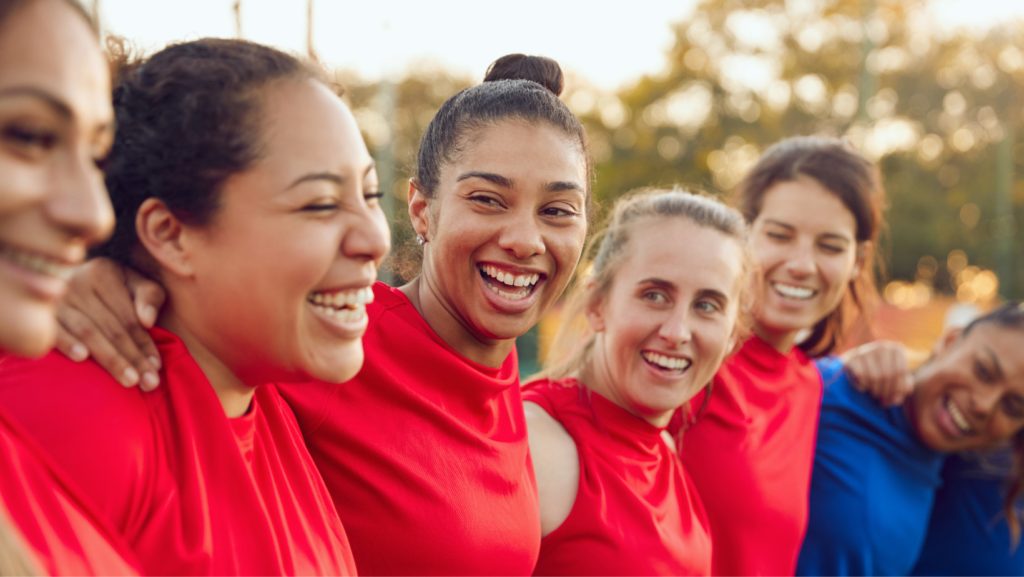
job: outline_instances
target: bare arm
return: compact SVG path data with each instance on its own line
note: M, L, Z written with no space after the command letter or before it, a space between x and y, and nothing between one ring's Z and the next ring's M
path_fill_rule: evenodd
M530 451L538 486L539 495L542 536L546 536L563 523L571 511L578 491L580 473L578 452L574 441L565 428L536 403L524 402L524 410L527 422Z
M123 385L129 387L139 384L145 390L153 390L159 383L160 355L146 329L152 327L165 298L165 292L161 286L135 271L106 258L97 258L89 261L77 269L69 284L68 292L56 308L59 325L57 349L73 360L82 361L90 356Z

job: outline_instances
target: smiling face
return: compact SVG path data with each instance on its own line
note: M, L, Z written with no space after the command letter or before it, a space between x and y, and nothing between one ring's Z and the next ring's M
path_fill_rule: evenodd
M742 278L742 252L736 241L717 230L679 218L651 217L631 225L632 235L625 248L626 252L606 294L591 292L586 316L597 337L587 376L589 386L622 407L658 426L666 426L673 411L691 398L710 381L734 343Z
M504 121L488 127L469 139L458 159L443 168L434 199L430 201L429 224L413 219L419 233L426 236L422 277L452 317L477 339L515 339L532 327L563 292L581 255L586 233L586 165L577 146L563 134L545 124L531 125L516 121Z
M84 259L87 247L103 239L113 227L113 214L97 162L106 156L113 136L109 73L95 37L82 17L61 0L38 0L25 3L10 15L0 29L0 320L0 350L29 357L44 354L52 345L56 336L55 303L65 290L70 268Z
M785 351L792 347L798 332L811 327L831 313L840 303L851 280L860 272L861 260L858 256L863 250L856 241L856 219L839 198L811 178L802 177L797 180L777 183L765 193L761 210L752 224L752 243L755 256L761 267L764 278L756 321L755 332L777 349Z
M380 205L376 172L352 115L345 105L319 81L285 81L265 89L263 158L251 169L230 177L223 188L219 206L210 223L183 236L192 272L186 277L164 274L175 313L188 318L189 329L243 382L257 384L273 380L303 380L311 378L332 382L346 381L357 373L363 361L361 338L368 323L364 305L372 299L371 286L376 277L377 268L389 247L388 225Z
M906 404L907 411L922 441L935 450L949 452L992 448L1009 439L1024 426L1024 360L1019 353L1024 347L1024 331L991 323L977 324L966 336L958 339L958 332L948 335L933 358L915 373L916 389Z

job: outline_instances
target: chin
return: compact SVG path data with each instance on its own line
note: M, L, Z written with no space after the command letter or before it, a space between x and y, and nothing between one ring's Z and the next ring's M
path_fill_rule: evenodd
M327 354L314 359L315 365L307 368L306 372L312 379L329 383L340 383L350 380L356 376L362 368L364 360L364 352L361 340L357 340L356 342L337 347Z
M19 305L15 311L0 311L0 315L5 319L0 327L0 352L31 359L42 357L52 349L56 341L57 327L53 307L35 303L28 305Z

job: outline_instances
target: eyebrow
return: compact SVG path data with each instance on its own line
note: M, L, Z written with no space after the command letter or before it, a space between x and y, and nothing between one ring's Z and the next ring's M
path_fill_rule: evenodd
M18 86L0 90L0 98L24 96L29 96L42 101L46 104L56 113L64 118L69 119L74 116L70 107L60 99L46 91L34 87L26 86Z
M835 233L825 233L820 236L849 243L852 241L849 237ZM765 222L784 228L790 231L794 231L797 229L792 225L772 219L765 219Z
M494 173L475 171L471 171L462 174L457 178L457 182L473 178L478 178L492 183L493 184L506 188L513 188L515 183L513 179Z
M338 186L343 186L347 181L346 177L339 174L328 172L320 172L307 174L297 179L288 186L285 190L289 190L304 182L323 180L330 182ZM370 173L375 167L375 161L371 160L363 174L364 177Z
M984 346L984 351L988 353L989 359L992 364L994 375L998 380L1003 380L1005 377L1002 369L997 357L992 349L988 346Z

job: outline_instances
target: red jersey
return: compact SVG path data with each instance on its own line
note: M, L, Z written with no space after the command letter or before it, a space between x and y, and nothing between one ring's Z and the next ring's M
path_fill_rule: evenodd
M797 347L784 356L755 335L745 343L739 352L725 362L714 378L712 397L704 414L683 434L681 452L686 469L692 477L707 511L714 540L713 573L717 575L793 575L808 521L809 488L822 390L821 378L813 362ZM691 405L700 407L704 395L699 395Z
M466 359L438 337L402 292L379 282L374 286L375 302L368 306L369 324L363 343L366 353L363 369L352 381L339 384L278 385L299 419L309 448L331 492L350 539L361 574L438 575L529 575L534 568L540 544L540 525L537 490L531 462L514 350L499 368L488 368Z
M6 515L20 535L38 569L50 575L138 575L140 570L134 556L120 538L92 513L74 488L34 443L0 410L0 508L6 508ZM4 366L0 360L0 372Z
M38 361L12 360L0 374L0 405L4 406L77 484L102 516L113 525L137 555L146 573L199 575L256 574L354 574L355 568L342 527L328 493L305 446L293 414L272 385L258 387L248 414L229 420L212 387L179 338L165 330L151 330L163 360L162 386L150 393L124 388L93 361L76 363L55 352Z
M562 524L543 539L535 575L709 575L711 570L712 545L705 511L680 460L662 436L662 431L596 393L590 392L573 378L559 381L540 380L525 385L523 400L537 403L566 429L576 443L580 466L580 481L576 499L569 515Z

